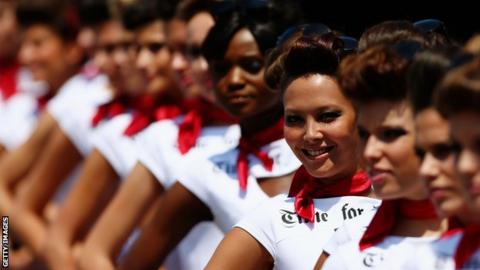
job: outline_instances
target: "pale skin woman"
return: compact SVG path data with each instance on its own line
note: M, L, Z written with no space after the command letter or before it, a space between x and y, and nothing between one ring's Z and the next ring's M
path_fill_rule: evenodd
M245 27L236 32L230 40L221 66L227 66L218 77L216 96L224 108L232 114L240 118L240 124L243 132L250 134L270 125L281 117L280 98L278 93L269 89L265 84L263 77L263 56L252 33ZM163 198L162 205L155 214L153 220L145 228L137 241L121 263L120 269L148 269L158 266L163 261L170 251L188 232L192 227L202 221L212 220L212 214L207 206L183 185L177 181L168 191ZM293 173L282 176L263 179L259 179L260 186L267 195L272 196L288 190Z
M417 113L415 117L416 131L416 146L422 157L422 163L420 169L420 175L425 182L429 191L430 197L440 215L446 217L457 217L462 223L467 224L471 222L475 215L472 215L470 202L468 199L468 193L462 181L455 175L454 168L456 147L450 137L450 129L447 120L443 118L437 110L432 107L428 107Z
M139 220L147 218L146 214L150 208L155 208L159 197L163 192L163 188L153 174L142 163L137 163L133 169L123 182L120 188L102 213L95 225L87 235L84 247L77 259L77 267L81 269L115 269L115 260L128 237L135 227L140 224ZM167 39L166 32L167 22L156 20L139 28L136 32L136 38L139 49L136 60L136 66L147 80L147 91L151 93L162 93L175 92L170 94L178 97L179 93L172 85L171 55L166 45ZM152 50L153 47L159 47L158 50Z
M480 210L480 132L480 126L477 124L480 118L480 114L476 111L472 110L454 114L448 119L451 126L451 134L454 140L460 144L460 150L458 154L456 165L456 172L466 187L473 202L473 206L477 212Z
M355 122L355 114L352 103L343 95L335 79L326 75L314 74L295 79L285 90L283 99L285 116L284 132L286 141L297 157L303 164L310 175L324 180L329 183L333 183L355 173L357 169L357 163L352 161L352 154L355 155L358 139L355 135L356 131ZM266 249L254 238L243 229L234 227L226 236L217 249L206 269L271 269L273 265L273 259ZM328 149L328 155L322 154Z
M70 40L62 36L52 28L45 24L37 23L26 28L24 34L19 53L19 61L32 71L33 79L47 81L50 93L55 94L63 83L78 70L80 60L82 56L82 52L74 40ZM4 155L0 161L1 172L0 177L0 212L3 215L11 215L15 214L13 200L17 191L21 193L22 188L26 182L22 180L27 173L36 163L43 152L46 148L47 141L54 130L58 128L54 119L48 112L44 111L39 117L37 124L32 133L25 143L6 155ZM36 245L39 238L35 237L31 238L23 233L22 225L16 223L12 217L12 229L25 244L30 245ZM34 242L29 243L30 239ZM12 259L12 261L21 261ZM12 254L12 258L16 255Z
M105 202L100 199L107 200L113 190L108 188L109 184L107 180L116 176L114 171L103 172L100 168L107 166L103 156L95 149L92 154L88 156L85 166L90 172L84 169L82 175L78 178L79 184L75 185L60 208L58 213L49 226L44 228L44 237L49 240L42 243L40 255L51 269L70 269L74 268L73 251L73 245L82 238L88 228L92 223ZM31 183L26 190L24 195L28 203L23 207L20 218L36 219L38 223L42 222L39 212L43 210L45 205L68 174L83 158L64 132L59 130L53 134L48 146L49 152L45 152L41 162L35 168L31 175ZM110 83L110 89L115 93L128 90L129 83L122 80L125 74L135 74L124 67L128 67L128 54L124 45L133 42L133 34L125 30L117 20L109 20L99 26L99 39L97 43L97 50L94 60L103 73L108 76ZM63 174L57 172L59 163L64 164L67 159L69 166L62 166ZM112 46L114 50L107 52L106 48ZM78 203L79 199L83 203Z

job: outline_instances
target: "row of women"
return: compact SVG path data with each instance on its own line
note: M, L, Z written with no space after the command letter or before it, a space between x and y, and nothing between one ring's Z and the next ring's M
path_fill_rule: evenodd
M441 21L429 19L414 23L407 21L388 21L369 27L357 41L320 23L305 23L297 3L283 0L210 1L202 0L166 1L162 0L106 1L80 1L74 4L60 0L0 0L0 86L2 97L0 105L0 210L9 231L9 249L2 266L17 269L385 269L480 269L480 62L478 41L472 41L466 47L450 39Z

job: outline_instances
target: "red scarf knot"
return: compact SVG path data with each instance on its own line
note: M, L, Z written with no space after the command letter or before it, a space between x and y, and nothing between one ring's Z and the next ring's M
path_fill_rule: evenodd
M179 127L178 144L179 149L182 155L186 154L192 147L194 147L204 125L223 124L233 124L237 122L236 119L228 115L225 111L214 104L202 98L184 101L184 105L189 111L185 116Z
M304 166L301 166L296 172L291 185L288 197L295 197L295 201L294 204L296 213L301 217L311 222L314 222L314 204L313 199L318 198L325 198L345 196L359 195L371 189L371 185L370 180L365 172L360 171L354 174L352 177L339 180L333 183L326 184L322 182L322 179L315 178L308 173Z
M10 63L4 62L0 62L0 90L3 100L7 100L17 92L17 74L19 70L20 66L19 66L18 62L14 61Z
M476 224L471 224L464 229L464 233L458 245L454 256L456 269L462 269L471 257L473 255L479 250L480 246L480 225Z
M279 139L283 138L283 116L273 125L266 128L256 133L249 136L242 136L238 146L239 153L237 159L237 171L240 189L245 191L247 187L247 182L249 171L249 166L248 155L251 154L255 156L259 159L266 170L272 171L274 162L272 158L269 157L267 153L261 150L261 147Z
M99 106L91 121L93 127L95 127L102 121L108 119L110 119L124 112L128 109L129 105L129 98L125 96L119 96L106 103Z
M360 250L362 251L379 243L387 236L391 234L399 219L403 218L419 220L433 219L438 217L437 216L435 209L433 205L429 199L421 200L413 200L400 199L396 200L383 200L381 205L372 220L360 241Z
M152 123L158 121L168 119L172 119L182 114L183 110L178 104L171 100L159 98L155 98L149 95L145 95L134 99L133 107L134 111L132 119L130 123L124 131L124 135L131 137L135 135L146 128Z

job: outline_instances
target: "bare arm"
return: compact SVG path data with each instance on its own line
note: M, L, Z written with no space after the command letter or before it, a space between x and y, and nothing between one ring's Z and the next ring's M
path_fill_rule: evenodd
M34 131L27 141L18 148L11 152L7 153L1 157L0 162L0 214L5 215L11 212L14 189L18 183L27 173L39 157L52 131L56 125L55 120L47 113L43 113L40 118Z
M328 258L329 256L329 254L324 251L323 251L320 256L314 268L314 270L318 270L322 269L323 265Z
M154 269L158 268L169 253L188 233L195 225L202 221L211 220L212 216L208 207L186 188L181 183L177 182L165 194L161 205L153 216L152 221L143 228L140 236L126 255L120 265L118 269Z
M48 233L48 241L45 248L43 256L51 269L74 269L73 246L74 242L80 238L83 232L87 231L102 211L107 203L112 197L118 186L118 176L110 164L98 150L94 149L85 162L84 166L75 183L61 207L56 218L50 226Z
M12 214L12 229L25 244L37 254L41 251L46 233L46 222L43 218L43 210L62 182L66 179L69 174L81 159L81 156L61 130L57 128L52 135L40 158L23 182L22 188L16 193Z
M211 270L216 269L233 269L231 270L240 269L272 269L273 265L273 259L264 247L253 237L243 229L235 227L226 235L217 248L205 269Z
M86 241L77 264L80 269L114 269L114 260L119 253L123 245L135 227L144 216L156 198L162 194L163 188L150 171L138 162L131 173L127 178L115 196L89 234Z

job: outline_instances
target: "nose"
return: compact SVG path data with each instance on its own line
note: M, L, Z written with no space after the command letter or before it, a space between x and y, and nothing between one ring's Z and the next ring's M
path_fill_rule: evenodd
M228 87L229 92L233 92L244 88L245 84L245 81L243 77L243 73L241 68L239 67L233 66L230 70L227 75Z
M314 119L308 118L306 120L305 127L304 140L311 143L316 142L323 139L323 133L322 133L319 125Z
M363 154L365 159L370 162L374 162L379 160L381 158L382 154L382 147L383 143L375 136L374 135L370 135L367 140L366 144L364 148L364 152Z
M460 175L467 180L472 179L477 173L480 174L480 161L479 159L471 150L465 149L460 154L457 161L457 170Z
M420 173L421 178L426 180L427 181L432 181L439 176L439 166L438 162L430 153L426 153L420 167L419 173Z
M172 56L172 67L174 71L179 72L184 72L187 70L188 66L188 62L185 55L183 53L176 51L175 51Z
M147 49L141 49L138 53L136 60L136 64L137 68L145 71L150 64L152 60L153 56Z
M27 44L22 44L19 54L19 61L23 64L28 66L30 64L34 61L35 57L35 50L33 46L33 45L26 43Z

